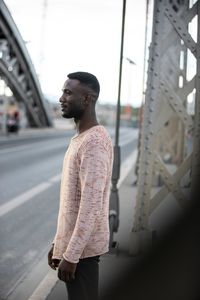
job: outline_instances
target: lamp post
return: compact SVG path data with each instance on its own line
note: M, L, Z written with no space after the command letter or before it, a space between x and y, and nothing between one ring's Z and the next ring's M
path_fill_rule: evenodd
M123 54L124 36L125 19L126 5L126 0L123 0L122 19L121 41L120 58L119 74L118 93L117 109L116 116L115 138L114 151L114 158L112 174L112 184L110 198L109 218L110 232L110 250L114 245L113 238L114 232L118 232L119 222L119 200L117 184L120 176L120 164L121 160L120 155L119 136L120 118L120 113L121 107L120 103L121 97L121 91L122 69Z

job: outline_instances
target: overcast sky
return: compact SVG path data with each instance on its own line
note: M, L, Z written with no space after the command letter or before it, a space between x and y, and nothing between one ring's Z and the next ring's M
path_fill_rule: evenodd
M87 71L96 75L100 82L101 88L100 99L100 103L110 103L115 104L117 100L119 67L121 28L122 0L16 0L4 0L10 11L17 26L20 31L22 36L25 41L29 52L40 80L43 93L54 96L56 100L61 95L61 89L68 73L76 71ZM143 63L144 47L146 0L127 0L124 49L124 57L128 57L137 64L132 66L125 58L123 69L122 99L121 100L122 104L130 104L136 107L141 104L142 96Z

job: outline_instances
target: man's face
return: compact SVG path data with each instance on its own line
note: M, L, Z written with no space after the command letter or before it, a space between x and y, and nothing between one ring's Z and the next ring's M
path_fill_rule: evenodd
M59 100L61 104L62 116L65 118L73 118L77 120L80 120L85 110L84 100L85 98L85 92L83 87L78 80L74 79L69 79L64 83L63 90L62 88L63 93Z

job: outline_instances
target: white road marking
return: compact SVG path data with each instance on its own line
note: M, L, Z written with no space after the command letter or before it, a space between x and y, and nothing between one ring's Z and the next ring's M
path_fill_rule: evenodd
M0 217L2 217L3 216L17 207L30 200L35 196L46 190L53 184L59 181L61 177L61 174L57 174L49 179L48 181L43 182L36 186L32 188L20 195L8 201L0 206Z
M52 272L52 270L50 270L41 282L36 289L28 299L29 300L45 300L51 292L58 280L57 273L58 272ZM135 150L131 155L127 157L125 161L122 163L121 168L121 175L118 184L118 188L119 188L133 167L136 161L137 155L137 150Z
M61 179L61 173L58 174L54 176L49 179L49 182L54 183L59 182Z

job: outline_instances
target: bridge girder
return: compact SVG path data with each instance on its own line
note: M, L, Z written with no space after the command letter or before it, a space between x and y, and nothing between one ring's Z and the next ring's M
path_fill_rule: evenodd
M46 106L44 98L34 67L24 42L4 2L1 0L0 3L0 77L3 78L12 91L17 101L24 103L30 126L35 127L41 127L52 126L52 122L51 117Z

